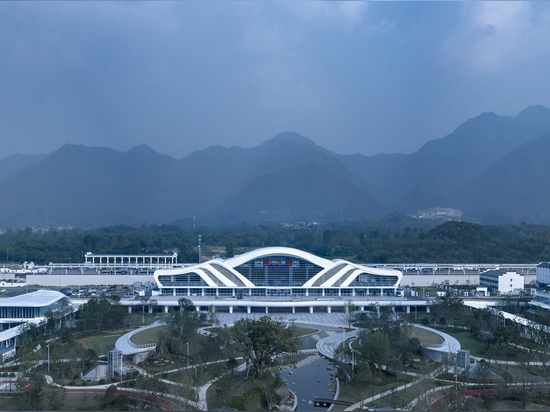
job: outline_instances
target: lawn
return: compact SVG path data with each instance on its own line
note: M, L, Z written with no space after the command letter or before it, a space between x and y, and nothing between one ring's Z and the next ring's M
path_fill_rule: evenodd
M400 386L411 381L409 380L398 380L400 381L378 385L370 384L360 387L349 385L340 385L340 392L338 399L355 403L359 402L365 399ZM332 410L345 410L344 406L335 405ZM402 401L406 404L409 402ZM395 395L393 393L390 397ZM373 403L378 403L378 399L377 401Z
M295 326L295 332L294 336L300 337L301 336L307 335L318 332L320 330L318 329L302 327L299 327Z
M232 378L231 382L231 386L230 390L226 393L226 398L233 396L239 396L243 394L247 389L250 389L255 381L245 378L245 372L235 372ZM209 387L207 391L207 403L209 410L222 407L224 403L216 394L216 390L218 387L217 383L215 383Z
M391 394L376 400L368 404L370 407L378 406L382 407L401 408L407 405L418 397L425 394L429 390L441 386L432 381L425 381L405 389Z
M78 340L88 349L92 349L99 355L104 355L115 348L115 343L122 334L117 334L113 335L102 335L89 337Z
M132 342L138 345L156 343L158 343L160 334L164 332L167 333L170 327L166 326L157 326L159 327L150 328L133 335L130 339Z
M435 344L435 345L443 343L443 339L438 335L434 333L424 329L412 326L411 333L417 338L418 338L421 343L426 344Z
M470 331L465 331L453 329L449 329L444 331L458 340L461 345L461 349L469 350L471 355L474 356L498 360L516 360L518 353L524 352L523 350L513 347L515 348L510 347L499 351L489 350L486 344L477 340L471 336Z

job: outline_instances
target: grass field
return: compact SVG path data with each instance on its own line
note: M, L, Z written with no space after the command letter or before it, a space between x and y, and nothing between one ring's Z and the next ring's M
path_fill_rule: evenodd
M432 344L439 344L443 343L443 339L438 335L434 333L424 329L418 328L413 326L411 330L411 333L417 338L418 338L421 343Z
M298 337L318 332L318 329L309 328L301 327L295 327L296 329L295 335L293 336L298 336Z
M364 386L360 387L348 385L342 385L340 388L340 393L338 399L355 403L363 400L367 398L392 389L402 385L409 381L409 378L405 381L393 382L381 385L368 384ZM335 405L333 410L345 410L344 406ZM397 394L393 394L389 396L394 396Z
M157 326L159 327L150 328L136 334L129 339L134 343L138 345L154 343L158 343L159 339L159 335L163 332L168 330L169 326Z
M86 348L95 350L98 355L105 355L111 350L115 348L115 344L117 340L122 334L116 334L114 335L106 335L94 336L86 338L80 339L79 342L83 344Z
M444 330L446 333L457 339L461 345L461 349L469 350L471 355L490 359L503 360L516 360L517 354L523 351L517 348L510 348L510 350L504 350L498 351L490 350L485 343L479 341L472 337L469 331Z

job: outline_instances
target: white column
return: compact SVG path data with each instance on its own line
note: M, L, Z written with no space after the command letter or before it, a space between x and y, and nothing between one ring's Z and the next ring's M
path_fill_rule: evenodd
M331 311L331 307L329 306L327 306L327 313L329 313L330 315Z
M309 306L309 313L312 314L313 312L313 306Z
M233 312L233 306L229 306L229 313L232 314Z
M247 313L250 314L251 312L251 306L247 306Z

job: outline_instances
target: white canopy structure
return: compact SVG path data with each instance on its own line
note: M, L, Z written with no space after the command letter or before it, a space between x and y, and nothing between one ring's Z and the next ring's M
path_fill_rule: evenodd
M403 274L397 270L368 267L343 260L328 260L300 250L286 247L266 247L224 260L217 259L191 266L157 270L154 275L160 294L165 296L212 297L285 297L289 298L318 297L395 296Z

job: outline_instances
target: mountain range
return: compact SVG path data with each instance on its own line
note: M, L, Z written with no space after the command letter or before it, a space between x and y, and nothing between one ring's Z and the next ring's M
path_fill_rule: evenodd
M414 213L421 209L447 207L461 209L464 220L489 224L510 223L550 223L550 161L550 109L543 106L529 106L515 117L485 113L466 121L448 136L428 142L414 154L342 155L328 151L307 138L291 132L282 133L256 147L250 148L212 146L180 159L160 154L144 144L123 152L103 147L89 147L68 144L48 155L15 155L0 160L0 190L3 194L0 206L0 227L41 227L72 226L90 228L116 224L132 225L189 222L195 217L200 224L229 224L298 221L326 221L379 217L396 212Z

